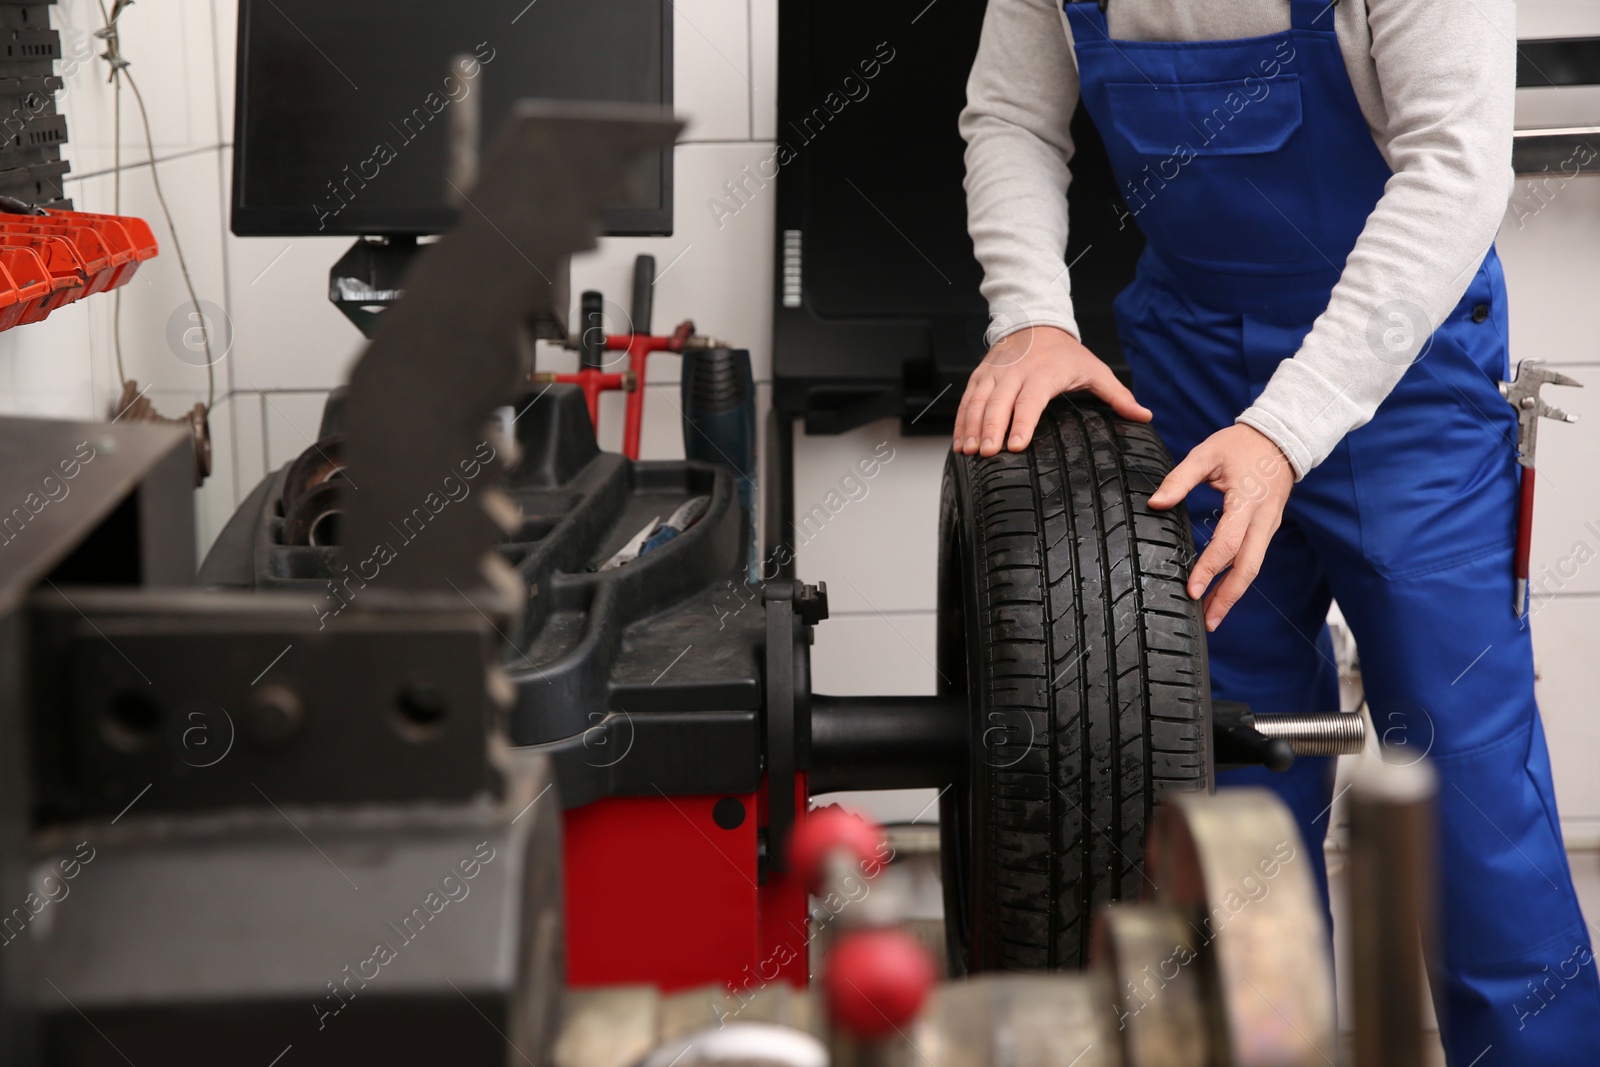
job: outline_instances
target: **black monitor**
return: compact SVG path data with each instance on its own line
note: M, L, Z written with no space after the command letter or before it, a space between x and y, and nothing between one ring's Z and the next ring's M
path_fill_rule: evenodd
M978 288L983 276L967 232L964 147L957 125L984 18L986 0L779 0L778 151L759 176L777 175L774 402L781 412L803 416L809 433L837 433L875 419L899 415L906 433L948 433L968 374L984 353L989 309ZM1130 280L1144 241L1129 224L1101 142L1086 113L1072 122L1076 150L1069 203L1071 240L1062 264L1089 256L1072 274L1072 291L1084 342L1113 364L1120 354L1109 302Z
M231 230L239 236L391 235L442 233L458 220L446 179L450 108L477 93L483 138L491 139L516 100L527 98L621 102L672 107L672 20L669 0L240 0ZM616 235L668 235L672 229L672 156L670 148L641 162L632 199L605 213L605 232ZM473 57L461 77L450 74L457 56Z

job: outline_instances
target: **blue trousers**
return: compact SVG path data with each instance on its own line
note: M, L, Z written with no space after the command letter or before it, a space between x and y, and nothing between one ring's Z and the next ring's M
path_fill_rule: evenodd
M1258 579L1209 640L1214 697L1245 702L1261 713L1335 710L1338 681L1325 619L1335 598L1356 639L1370 712L1389 761L1431 760L1438 775L1440 945L1432 960L1433 990L1449 1060L1453 1066L1600 1064L1600 983L1560 835L1545 740L1535 702L1532 649L1527 625L1513 614L1512 548L1519 469L1514 460L1515 415L1494 384L1505 376L1505 294L1498 258L1491 252L1458 309L1369 424L1358 429L1295 487ZM1155 427L1176 458L1233 420L1260 392L1279 361L1294 354L1306 330L1204 307L1148 255L1137 281L1117 301L1118 322L1138 398L1155 413ZM1253 784L1273 788L1293 809L1319 880L1325 883L1322 847L1333 797L1331 760L1302 758L1284 775L1253 768L1218 774L1218 786ZM1208 543L1222 507L1220 493L1202 486L1188 500L1197 548Z

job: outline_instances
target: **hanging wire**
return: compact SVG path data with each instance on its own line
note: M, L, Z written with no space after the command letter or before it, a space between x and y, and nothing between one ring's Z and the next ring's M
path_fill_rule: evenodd
M109 63L108 81L113 85L114 95L113 182L113 215L121 215L121 98L122 84L118 73L128 65L120 51L120 40L114 16L107 13L103 0L99 4L105 26L94 35L106 42L106 51L102 57ZM120 388L125 388L127 381L123 359L121 339L121 287L114 292L113 339L116 370ZM118 3L115 16L119 18L124 4Z
M138 107L147 150L153 186L169 232L180 270L205 346L207 380L206 412L211 411L215 398L215 371L209 325L200 305L173 218L160 182L152 133L147 108L130 69L130 62L122 55L118 21L125 10L135 0L115 0L108 14L104 0L98 0L105 26L94 35L106 42L106 51L101 56L110 66L109 81L114 85L113 214L121 214L121 87L125 79ZM114 347L118 376L125 387L127 380L123 365L121 338L121 288L116 291L113 315Z

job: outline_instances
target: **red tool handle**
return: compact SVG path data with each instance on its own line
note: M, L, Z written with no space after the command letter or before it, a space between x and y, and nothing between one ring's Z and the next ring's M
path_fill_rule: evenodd
M1531 552L1531 538L1535 481L1535 472L1532 467L1523 468L1521 480L1514 576L1525 581L1529 578L1529 564Z
M827 874L827 862L831 854L838 850L844 851L860 864L869 877L875 876L883 865L886 839L880 827L834 804L810 811L796 826L789 840L790 866L815 892Z
M937 981L935 966L925 946L904 930L891 928L854 931L845 934L828 954L822 983L831 1022L852 1036L870 1041L884 1039L914 1022Z
M626 397L623 442L623 453L629 459L638 460L640 455L643 409L648 349L644 343L650 338L635 336L628 347L629 368L634 373L635 387Z

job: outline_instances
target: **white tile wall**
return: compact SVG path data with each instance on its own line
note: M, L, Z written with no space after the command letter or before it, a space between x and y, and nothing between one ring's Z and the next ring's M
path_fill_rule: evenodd
M761 140L776 140L777 119L776 114L777 84L778 23L777 0L750 0L752 97L754 104L752 132L754 138Z
M216 66L217 78L219 142L230 146L233 142L235 95L234 75L236 67L238 5L236 0L212 0L214 13L212 27L217 59Z
M238 238L229 233L225 240L230 266L230 303L236 343L230 370L232 387L240 390L330 389L344 382L365 341L357 328L327 300L329 269L351 246L350 238Z
M327 270L349 242L233 238L226 225L232 127L236 0L167 0L131 6L123 18L122 39L151 115L156 160L199 296L222 308L234 342L218 366L218 403L212 415L217 471L198 502L201 542L207 545L243 494L315 436L322 396L345 378L361 338L324 300ZM649 251L658 263L655 328L693 317L702 330L751 349L763 408L770 396L773 188L745 178L744 169L768 157L775 134L777 0L677 0L675 10L677 100L690 125L676 160L677 233L668 239L610 239L575 263L572 292L598 286L619 308L628 306L633 256ZM814 670L820 692L918 692L932 689L936 493L944 446L939 440L899 440L888 422L835 438L797 438L797 504L804 513L882 439L896 448L896 458L799 551L802 576L829 580L835 617L819 628ZM1576 427L1546 425L1534 569L1561 567L1586 538L1600 556L1600 502L1591 473L1600 457L1600 345L1593 323L1594 294L1600 290L1600 177L1562 185L1537 212L1510 212L1500 242L1512 290L1514 356L1550 358L1592 384L1553 401L1589 416ZM1590 726L1600 567L1585 563L1557 585L1535 619L1545 709L1565 815L1573 830L1600 825L1600 783L1584 765L1600 743ZM160 409L174 415L205 395L204 372L183 360L168 338L168 320L188 314L174 247L154 198L148 153L131 94L123 94L121 208L151 221L163 251L124 292L121 332L126 373L149 385ZM29 328L0 334L0 411L82 417L106 415L115 395L111 297L97 297ZM61 0L52 15L63 34L72 196L90 210L112 209L113 99L92 33L100 25L98 0ZM681 456L674 356L652 359L644 439L646 457ZM1587 0L1519 0L1521 36L1600 34L1600 5ZM1529 125L1600 119L1600 94L1522 93L1518 113ZM601 442L619 444L621 397L610 396L601 414ZM570 367L572 355L548 347L540 353L545 370ZM717 200L738 211L717 221L709 205ZM729 199L728 182L743 183L738 200Z
M930 611L863 613L840 609L834 576L817 573L828 580L831 617L816 628L816 642L812 650L814 691L834 695L929 695L937 691L935 615ZM834 802L884 822L938 822L937 791L930 789L827 794L820 802Z
M269 392L261 394L264 406L266 461L266 470L275 470L291 462L317 440L327 392Z
M266 428L267 394L242 390L233 394L234 406L233 466L237 498L242 499L270 469L267 460Z
M1529 178L1519 178L1496 244L1506 269L1511 315L1512 359L1539 358L1561 363L1600 362L1600 335L1583 319L1600 282L1600 176L1585 175L1565 181L1541 183L1536 194Z
M630 306L633 264L638 254L654 255L657 273L652 327L662 333L683 319L693 319L699 331L751 350L755 378L770 381L772 320L772 263L775 187L744 176L775 151L772 142L740 142L727 144L682 144L675 153L674 235L666 238L606 238L595 251L574 257L571 287L575 304L583 289L599 289L615 307L614 315L624 319ZM677 358L651 359L650 381L677 381ZM745 181L742 206L729 197L725 185ZM707 204L718 200L736 213L718 216ZM556 353L540 353L550 369L557 369Z
M234 460L234 428L239 408L251 403L251 399L232 394L217 402L210 411L210 426L214 444L213 471L206 491L196 494L197 530L203 543L209 544L224 527L235 509L234 502L239 495ZM218 442L226 442L228 447L218 447Z
M650 459L682 459L684 455L680 396L677 382L649 384L646 390L643 421L641 429L641 456ZM602 448L612 451L621 451L622 444L625 398L623 393L613 392L601 396L598 439ZM672 363L675 372L679 357L667 356L660 361Z
M103 415L92 403L93 394L90 359L90 319L86 305L78 304L63 309L40 323L0 333L0 406L8 414L85 419Z
M933 611L887 612L841 612L833 608L830 618L816 627L813 651L813 684L816 691L836 695L930 695L937 692L936 631ZM833 586L829 581L831 610Z
M1600 657L1596 656L1596 634L1600 632L1600 595L1563 595L1546 604L1535 619L1534 636L1538 696L1543 714L1562 824L1570 848L1600 846L1600 805L1596 805L1595 759L1600 750L1600 717L1594 714L1595 694L1600 691Z
M214 149L221 141L218 106L218 52L213 32L214 8L213 0L167 0L130 7L118 20L122 49L150 117L156 159L168 158L184 152ZM114 95L106 84L106 64L84 60L73 75L85 74L95 82L95 91L73 84L68 110L71 157L79 174L109 170L113 166ZM64 56L80 55L81 41L102 26L99 0L59 0L52 22L62 31ZM131 90L123 92L122 164L148 161L150 155Z
M155 389L193 394L189 403L206 398L207 378L203 345L197 343L193 308L181 267L186 263L193 286L212 327L212 356L219 398L228 391L229 336L222 234L226 216L217 180L217 154L214 148L203 153L181 155L158 162L160 186L173 213L180 243L175 244L165 225L148 163L122 169L121 213L149 220L161 248L160 255L142 265L131 281L120 290L123 359L126 376ZM86 300L94 326L92 359L108 401L114 401L117 385L111 356L113 311L118 293ZM113 176L101 175L67 182L67 192L81 210L112 212L114 203Z
M1515 119L1518 129L1555 128L1596 124L1600 117L1600 86L1551 86L1521 89L1517 94Z
M678 112L688 123L684 139L691 141L747 141L751 139L750 24L748 6L721 0L675 0L674 5L674 95Z
M1582 36L1600 35L1600 7L1586 0L1517 0L1517 34L1519 38Z
M834 437L797 437L795 512L797 528L788 532L789 541L798 548L797 574L808 580L827 580L833 613L931 612L936 608L935 581L939 484L948 447L945 437L901 438L897 420L886 420ZM860 463L890 456L870 479L863 477Z

